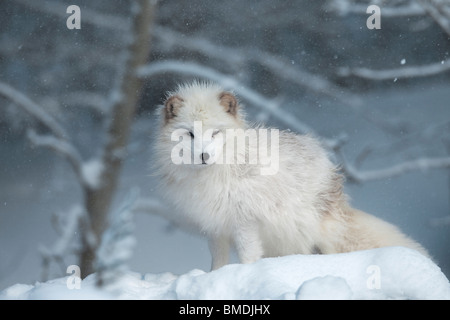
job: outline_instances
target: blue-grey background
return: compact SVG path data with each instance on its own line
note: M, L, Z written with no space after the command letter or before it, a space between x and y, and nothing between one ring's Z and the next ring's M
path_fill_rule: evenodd
M279 116L286 113L313 129L316 134L327 139L347 138L342 150L347 160L361 171L385 168L419 158L442 158L450 156L450 76L448 71L425 77L393 78L379 81L343 75L343 71L364 68L375 70L390 70L448 62L450 49L449 35L427 14L384 18L382 10L380 31L366 28L368 14L339 12L330 6L331 1L208 1L196 0L184 1L166 0L159 3L154 25L149 63L186 62L195 67L195 74L190 74L178 64L179 72L161 72L145 80L145 88L133 128L116 202L120 202L131 187L139 187L141 197L160 201L155 178L151 174L151 145L157 129L154 116L155 107L162 102L166 91L174 88L179 82L202 78L200 74L207 68L235 80L241 90L252 90L266 99L277 103ZM130 19L131 1L90 1L2 0L0 4L0 81L9 84L41 105L67 129L83 155L92 154L104 140L101 133L104 125L101 108L105 105L120 71L123 53L129 40L127 29ZM10 101L0 97L0 290L15 283L33 283L42 279L41 246L49 247L59 238L51 221L54 213L64 214L74 205L81 202L81 191L67 162L49 150L33 147L25 135L28 127L40 128L38 124ZM450 273L450 224L444 218L449 216L450 171L446 168L411 172L385 179L360 183L346 182L346 189L354 206L392 222L425 246L448 277ZM161 216L161 209L158 215L139 211L135 216L135 234L137 242L128 268L140 273L163 272L183 273L195 268L208 270L211 260L205 239L176 228ZM283 129L295 129L251 101L242 100L250 121L263 121ZM81 30L66 29L66 8L73 3L81 7ZM65 271L53 264L49 277L63 276ZM69 255L64 264L77 263ZM394 1L399 5L407 5L413 1ZM355 1L363 7L365 1Z

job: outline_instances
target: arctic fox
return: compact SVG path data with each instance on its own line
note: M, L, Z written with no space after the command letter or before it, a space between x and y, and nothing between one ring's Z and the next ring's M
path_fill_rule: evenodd
M178 86L176 91L168 93L165 103L159 110L161 128L155 142L155 163L157 172L161 177L163 192L176 209L173 219L182 225L191 227L207 237L212 257L212 270L216 269L228 263L230 247L235 249L241 263L251 263L261 258L293 254L338 253L388 246L403 246L415 249L428 256L426 250L419 244L406 236L394 226L380 219L351 207L343 191L343 178L318 140L310 136L263 127L252 127L247 124L242 107L234 94L214 84L194 82Z

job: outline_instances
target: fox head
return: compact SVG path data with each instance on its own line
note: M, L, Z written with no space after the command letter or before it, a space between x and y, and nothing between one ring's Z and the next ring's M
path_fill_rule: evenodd
M167 157L170 153L171 164L180 165L193 165L192 168L205 168L213 164L241 165L246 164L260 166L261 174L274 174L278 169L278 142L279 134L277 129L249 128L244 119L242 108L235 95L213 84L195 82L191 84L179 86L175 92L169 92L160 113L162 128L162 134L159 139L158 152L162 152L161 157L167 161ZM267 171L263 166L271 166Z
M172 160L176 163L180 161L190 164L210 165L216 162L222 154L225 130L232 128L237 128L242 126L242 118L241 109L238 100L234 94L221 88L215 84L193 82L195 83L179 86L177 90L169 93L164 103L163 112L164 127L171 132L171 140L179 142L172 151Z

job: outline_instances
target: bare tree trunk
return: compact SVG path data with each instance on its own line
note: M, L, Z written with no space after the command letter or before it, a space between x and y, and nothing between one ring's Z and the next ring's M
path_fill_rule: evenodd
M137 0L138 8L133 8L134 15L132 33L133 38L129 47L124 73L121 80L119 91L119 98L112 107L107 136L107 141L103 151L101 161L103 165L99 186L85 186L85 204L89 219L83 225L82 234L84 243L80 257L80 266L82 279L94 271L95 254L100 242L101 237L106 227L108 214L116 189L123 161L126 154L126 145L142 88L142 81L136 76L136 70L139 66L144 65L148 57L150 48L150 36L149 31L153 18L155 7L149 0Z

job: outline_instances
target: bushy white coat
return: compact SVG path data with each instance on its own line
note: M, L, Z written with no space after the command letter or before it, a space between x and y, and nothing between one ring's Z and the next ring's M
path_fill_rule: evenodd
M195 82L179 86L177 90L169 93L164 105L160 110L160 120L161 126L154 150L156 171L160 175L165 196L174 206L176 210L171 218L183 225L195 230L208 237L212 258L212 270L228 264L229 250L234 246L242 263L251 263L261 258L293 254L336 253L388 246L404 246L416 249L426 255L426 250L402 233L394 226L373 216L350 207L343 192L343 180L336 167L329 159L320 142L312 137L281 130L276 138L268 139L271 144L277 142L277 158L266 159L257 152L258 144L251 144L252 140L259 139L261 135L248 135L245 147L237 150L232 162L218 163L230 142L226 133L229 129L248 129L241 106L234 95L213 84ZM249 163L248 156L253 151L260 156L258 163ZM274 174L262 174L261 168L272 166ZM210 156L215 162L203 161ZM180 164L181 154L186 161Z

